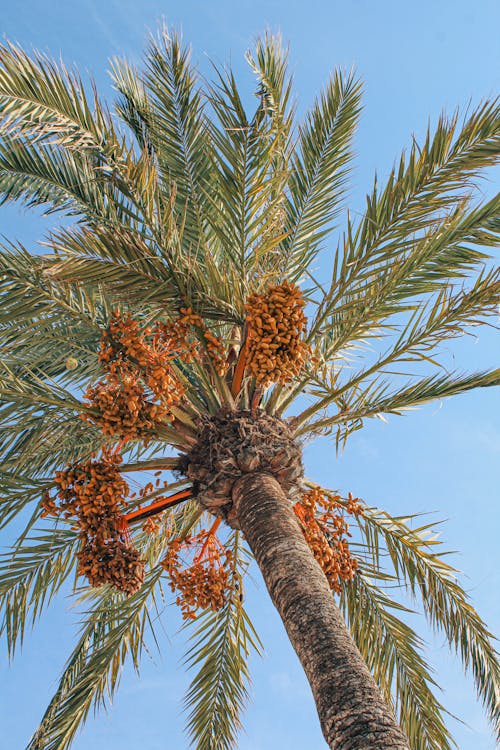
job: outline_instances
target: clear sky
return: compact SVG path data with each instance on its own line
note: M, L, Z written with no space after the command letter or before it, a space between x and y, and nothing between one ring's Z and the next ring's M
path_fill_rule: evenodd
M8 38L50 53L93 73L103 94L112 95L106 72L108 58L123 55L138 62L148 30L154 30L160 17L183 30L203 71L209 72L209 58L231 61L243 80L249 80L242 55L265 26L281 31L290 44L300 114L309 105L334 66L355 67L365 83L364 113L356 142L357 158L350 201L358 211L376 169L383 176L414 133L418 139L444 106L449 111L498 93L500 78L500 6L497 0L421 0L414 2L375 0L275 0L229 1L89 0L4 0L0 9L0 31ZM387 424L377 421L352 437L345 453L336 460L334 446L326 442L306 447L307 473L326 485L349 491L396 514L436 511L432 518L446 518L441 532L448 548L459 551L454 559L475 604L493 632L499 633L498 489L500 469L500 392L489 388L422 409L403 418L391 417ZM188 681L179 662L184 649L175 608L169 606L162 617L164 637L161 656L146 657L140 680L128 669L110 713L90 720L74 746L76 750L180 749L188 746L182 731L181 696ZM324 746L307 685L257 572L248 593L249 608L267 650L264 659L252 658L253 698L246 715L240 750L321 750ZM2 685L0 750L22 750L40 718L68 654L77 623L67 598L56 601L11 668L2 650ZM416 624L429 638L429 659L435 666L444 704L464 723L449 719L461 750L493 750L495 745L475 698L472 682L464 678L440 637L433 639L417 617ZM499 340L495 332L484 330L450 350L449 358L460 370L498 364ZM53 221L5 207L0 212L0 234L32 244Z

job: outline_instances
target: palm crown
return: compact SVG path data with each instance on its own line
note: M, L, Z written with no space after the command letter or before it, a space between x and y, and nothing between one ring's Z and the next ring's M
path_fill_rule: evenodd
M488 631L463 592L430 529L372 507L360 507L302 476L296 445L311 436L332 435L339 446L370 417L400 412L428 401L500 383L500 370L461 374L440 370L438 346L498 312L500 272L489 264L487 249L498 242L500 197L478 200L477 178L498 159L500 137L499 103L483 103L460 124L457 116L440 119L434 133L402 155L383 186L375 181L361 218L346 217L344 233L333 240L333 222L341 210L352 158L352 138L360 110L360 81L336 71L302 123L296 127L285 53L279 39L266 35L247 58L257 80L256 110L248 116L231 70L214 66L214 82L202 86L179 39L165 30L149 44L142 72L117 59L111 71L118 96L113 115L77 75L43 57L7 45L0 50L0 190L4 201L17 200L71 217L47 236L44 253L32 253L19 244L4 245L0 254L2 363L1 367L2 525L21 513L27 528L2 559L0 592L10 653L23 638L26 624L35 619L74 571L83 554L69 516L39 525L41 507L54 512L54 491L67 489L53 472L85 465L102 448L118 477L136 472L178 470L159 488L150 481L135 499L120 485L135 546L144 562L126 595L112 587L76 589L87 613L82 632L30 748L66 748L92 707L112 695L125 659L137 665L154 612L162 598L165 569L188 614L198 611L188 661L195 671L187 696L188 732L198 748L225 748L234 744L246 695L248 651L261 647L242 599L243 577L251 557L228 501L232 484L216 487L204 478L199 435L229 413L238 413L246 424L279 419L290 439L284 460L272 454L292 495L297 481L308 497L321 497L331 521L354 509L355 564L345 545L347 570L329 577L355 642L415 749L451 747L419 638L404 620L405 607L388 592L396 583L404 586L471 671L487 711L498 731L499 669ZM187 581L178 581L181 543L194 537L199 560L223 581L219 601L189 598ZM335 241L331 279L315 278L314 259ZM297 515L310 541L316 513L296 496ZM115 525L123 507L109 516L119 546L131 550L126 530ZM132 522L161 511L159 534L154 520L144 531ZM94 583L119 579L86 571ZM403 374L409 362L417 374ZM130 403L139 403L132 419Z

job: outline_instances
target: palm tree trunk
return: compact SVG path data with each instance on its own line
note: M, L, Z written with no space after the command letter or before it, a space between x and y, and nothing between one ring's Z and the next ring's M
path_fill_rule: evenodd
M260 568L272 600L282 619L291 642L303 666L313 693L324 737L332 750L409 750L408 741L397 724L392 710L387 706L366 665L352 639L322 571L310 551L295 517L291 504L278 483L272 476L263 474L247 474L238 481L233 491L233 499L239 524Z

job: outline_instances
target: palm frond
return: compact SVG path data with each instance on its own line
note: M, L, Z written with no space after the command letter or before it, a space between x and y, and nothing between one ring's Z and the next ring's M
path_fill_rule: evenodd
M344 378L340 374L338 366L328 366L326 359L322 357L317 348L318 364L307 390L318 399L307 411L308 417L334 403L341 407L341 414L334 418L336 423L356 411L360 393L366 403L387 393L385 381L387 374L398 375L397 369L401 364L411 362L422 362L435 368L439 367L439 349L444 341L464 335L476 326L487 323L498 315L498 307L500 303L500 268L494 268L480 273L470 288L444 287L430 302L418 304L405 323L392 327L393 341L389 347L364 369ZM433 377L416 385L416 391L412 391L412 384L401 392L401 399L405 394L411 399L417 397L415 401L408 401L408 406L420 401L418 394L422 386L431 386L440 382ZM422 393L422 402L437 397L426 387ZM281 401L281 411L292 398L294 394L288 394L286 400ZM352 418L359 419L363 415L357 414ZM394 394L394 404L399 397ZM396 338L397 328L401 331Z
M32 475L28 476L21 476L19 472L13 473L6 470L6 465L5 463L0 482L0 529L5 527L32 502L40 500L43 493L52 487L52 480L45 478L35 479ZM0 448L2 444L0 441Z
M405 411L429 402L460 394L474 389L500 385L500 368L488 371L459 375L455 373L428 376L416 381L411 381L405 386L395 390L391 382L376 380L364 390L354 388L352 394L341 396L333 384L331 395L319 400L296 418L294 424L298 435L309 434L317 434L325 430L329 430L336 425L340 425L339 432L339 440L343 440L354 424L368 417L377 417L383 414L395 414L400 415ZM342 408L333 416L315 420L313 416L324 407L337 400Z
M284 193L289 169L291 116L288 110L288 78L286 70L286 55L278 39L269 37L258 41L255 55L248 54L247 58L257 78L258 107L252 116L247 113L236 84L234 73L229 69L214 67L217 81L210 86L208 97L215 116L211 131L215 152L216 179L211 228L219 246L221 260L234 271L234 297L237 293L241 309L251 280L253 285L262 285L283 274L283 249L280 245L286 233L284 205Z
M209 227L214 212L215 170L209 123L205 113L205 104L199 88L196 71L190 61L190 50L182 46L181 37L164 27L157 38L151 38L146 57L146 71L133 81L130 66L114 61L114 80L122 96L118 106L123 115L130 120L137 138L158 168L160 176L160 192L173 206L173 220L178 228L178 250L169 257L164 243L160 242L160 248L171 271L185 267L190 269L191 284L182 294L200 312L199 305L203 295L217 297L229 306L233 301L235 280L218 259L218 244L213 236L208 247Z
M104 287L115 295L115 299L135 299L142 291L144 303L161 300L179 304L180 297L185 290L186 280L189 270L183 268L174 253L170 264L166 264L155 248L127 229L116 229L112 232L104 230L98 232L84 228L78 229L60 229L51 236L50 245L57 254L45 258L43 276L49 280L72 284L86 288Z
M312 330L317 335L310 337L320 342L323 359L328 360L352 348L356 341L384 335L391 332L395 317L413 311L430 295L439 295L447 285L451 291L467 276L481 269L488 257L485 249L498 245L499 235L494 225L500 213L500 194L484 204L472 209L469 199L460 202L453 211L437 221L419 238L408 238L406 249L395 263L385 262L365 275L360 273L354 286L343 296L336 298L335 306L326 298L321 304ZM325 316L326 307L331 311Z
M150 607L155 607L156 596L155 591L160 574L157 570L148 575L140 591L126 600L108 588L96 597L96 604L87 614L80 638L67 663L56 692L47 709L39 727L28 745L26 750L64 750L69 747L80 726L86 719L92 707L105 704L107 697L111 697L117 688L124 663L128 657L138 670L140 655L144 646L145 630L151 627L151 619L148 613Z
M79 76L36 51L30 58L20 47L8 44L0 47L0 139L3 143L3 163L2 180L6 197L24 197L31 205L50 203L54 210L65 208L86 215L89 220L104 219L111 221L117 217L130 214L137 220L143 205L136 203L140 193L136 182L138 162L123 138L116 133L111 116L98 97L92 81L90 99Z
M50 382L43 380L34 372L25 367L23 377L16 375L8 366L6 362L0 362L0 393L3 402L18 404L21 408L25 406L29 407L33 405L40 406L48 406L79 413L82 411L82 403L68 391L54 381Z
M206 265L194 255L186 255L182 249L174 227L170 236L162 245L144 241L136 233L125 228L115 228L112 232L105 230L97 231L84 228L78 229L61 229L51 235L50 244L57 254L45 259L44 276L51 280L92 289L104 290L112 295L114 303L138 303L150 306L160 305L172 315L176 315L188 299L198 312L206 318L221 319L226 322L240 321L240 315L232 304L229 284L218 286L214 284ZM226 288L227 295L219 296L217 291Z
M411 316L394 343L365 373L363 380L369 374L380 372L396 363L412 361L436 361L434 352L444 341L464 335L474 327L485 323L497 315L500 302L500 267L479 273L473 285L469 289L463 288L455 291L454 287L445 288L429 303L420 305ZM360 382L358 374L354 379L356 383ZM353 386L346 384L348 389Z
M409 518L391 516L383 511L373 508L366 508L359 524L367 550L373 557L373 564L377 567L382 564L381 556L382 550L386 549L396 576L409 590L415 601L419 602L433 627L445 635L451 649L461 657L464 667L472 672L477 691L484 704L496 733L500 737L500 667L492 641L493 637L471 604L469 598L457 580L456 570L444 560L446 553L441 550L433 528L428 525L412 529L408 524Z
M31 204L52 202L54 210L63 207L82 212L90 222L105 220L109 222L152 223L151 206L154 197L158 198L156 169L146 149L138 157L123 137L116 132L110 113L98 99L94 84L90 84L92 104L80 77L36 51L31 58L19 47L8 45L0 48L0 139L4 139L5 167L3 178L7 195L26 198ZM72 158L77 166L72 169Z
M247 267L252 269L253 275L268 278L278 277L283 271L283 264L286 260L287 254L285 244L288 233L286 222L287 183L290 175L293 146L294 107L291 97L292 78L288 70L288 51L284 46L280 35L273 35L268 32L257 40L254 51L247 51L246 58L258 82L256 97L260 100L253 119L254 126L260 128L260 137L267 141L268 147L260 156L267 165L264 170L267 175L262 185L256 185L254 189L261 193L265 199L261 211L261 224L257 240L247 257Z
M240 535L237 531L228 545L233 549L234 559L231 592L224 608L219 612L206 611L194 623L195 630L191 637L193 643L186 656L187 665L198 670L191 683L186 696L186 706L189 711L187 727L193 744L198 750L227 750L235 746L237 734L241 725L241 714L248 697L247 685L249 678L247 663L251 647L259 653L261 644L242 602L243 597L242 578L248 564L241 548L242 544Z
M392 170L384 188L380 190L376 178L372 192L368 197L365 216L356 224L349 219L346 235L337 252L330 288L320 304L311 329L311 335L316 332L336 310L355 305L368 312L374 303L388 305L411 295L433 290L449 277L462 275L484 258L479 246L493 244L490 231L495 235L495 225L498 220L498 198L474 210L470 203L482 171L498 162L500 135L500 108L498 100L481 104L459 128L458 114L451 118L441 117L432 136L430 127L423 145L413 144L407 157L403 152L398 167ZM390 307L385 311L383 305L379 315L397 311ZM362 297L369 292L367 303Z
M458 115L448 118L442 114L433 135L429 127L424 143L420 145L414 142L407 158L403 153L397 168L393 169L384 188L380 191L376 179L372 192L367 198L367 208L357 235L359 258L349 275L352 280L359 272L367 273L367 265L372 267L390 255L394 260L405 247L409 237L433 224L440 211L446 211L462 201L466 187L472 188L484 169L497 163L500 134L500 108L498 100L481 104L460 127Z
M0 609L4 613L0 628L0 634L5 631L9 655L13 657L17 644L22 645L26 627L34 624L74 570L77 541L76 533L65 527L47 531L40 530L35 534L27 536L23 535L19 541L0 555Z
M389 704L393 703L398 720L409 740L412 750L449 750L453 744L443 719L443 707L431 691L436 685L421 652L424 645L419 637L408 624L397 616L398 611L404 614L409 612L404 606L396 602L362 571L343 587L340 603L351 633L361 653Z
M35 144L26 139L13 138L0 134L0 203L15 201L23 202L28 208L42 206L45 214L63 212L70 216L86 216L88 220L99 222L116 223L123 214L120 204L118 192L103 173L96 169L91 159L83 153L74 152L66 153L50 144Z
M95 430L84 424L78 417L85 409L84 405L68 390L49 379L43 379L23 366L23 372L17 375L10 371L5 363L0 364L0 447L3 456L2 463L4 471L21 476L35 478L46 475L60 460L70 460L83 452L85 446L92 451L102 443L102 437L97 436Z
M36 51L31 58L20 46L8 44L0 46L0 120L2 133L35 137L38 141L47 140L73 150L102 150L113 131L111 121L105 108L98 100L94 89L92 108L80 77Z
M30 741L27 750L65 750L69 748L80 726L86 719L92 708L97 709L106 705L117 689L125 662L130 659L135 669L139 670L140 657L145 644L145 638L148 632L157 644L153 621L163 602L163 596L160 581L162 570L157 564L159 556L164 552L167 540L165 534L162 539L153 542L154 552L152 563L156 566L147 576L142 588L128 599L107 586L98 591L90 589L83 597L83 601L90 601L94 604L85 615L80 638L67 663L54 696L50 702L38 729ZM175 534L183 534L192 527L199 514L181 511L174 514L175 522L172 528Z
M106 301L97 289L93 295L90 290L57 282L44 275L46 259L30 255L21 247L0 251L0 292L2 299L2 308L0 314L0 345L2 349L2 360L12 373L21 378L26 371L37 373L39 377L55 380L62 386L71 381L71 386L82 385L95 375L97 362L96 357L101 331L108 315ZM72 372L67 365L69 356L73 358L71 366L76 367Z
M141 150L145 150L152 156L157 158L152 141L153 134L148 131L154 127L152 123L153 115L153 104L148 97L145 86L140 73L137 68L129 64L127 60L115 58L111 63L111 75L114 86L120 95L115 104L115 110L118 115L128 126L133 133Z
M12 330L13 325L30 326L39 320L63 316L77 322L85 328L92 327L96 329L108 318L106 299L98 290L59 284L44 272L47 258L30 253L21 243L16 245L0 246L0 290L2 301L0 309L0 336L5 331Z
M293 123L293 114L294 110L291 100L292 80L288 70L288 50L284 48L281 36L266 32L264 36L257 39L254 51L247 51L246 58L259 83L257 94L260 101L258 110L261 115L269 118L272 124L272 133L279 138L275 148L280 151L282 157L286 156L289 147L288 140Z
M95 328L90 326L85 332L85 324L75 324L73 320L68 321L63 316L33 321L31 325L10 325L0 332L3 359L14 374L21 376L26 368L50 380L57 380L62 386L69 385L73 388L82 388L95 376L97 368L97 352L99 339ZM68 362L74 369L68 368Z
M120 87L128 98L129 106L139 101L143 105L135 117L140 117L147 141L152 144L163 176L164 189L170 192L171 185L175 184L177 193L176 204L177 214L183 217L185 243L194 251L204 246L207 199L211 180L211 144L196 72L190 61L190 50L182 46L181 37L164 27L157 37L151 39L145 58L146 68L140 93L130 87L130 77L121 76ZM143 90L149 103L146 117L145 101Z
M70 411L61 411L58 406L52 406L41 409L36 404L27 408L20 408L18 404L9 404L2 407L0 413L0 450L2 454L2 468L4 472L28 479L38 479L46 476L58 468L81 458L87 457L99 449L103 443L102 434L96 429L79 419Z
M361 85L352 73L345 75L337 71L333 74L327 86L306 117L305 123L299 128L298 144L291 166L289 184L290 197L287 203L287 224L290 233L284 241L288 257L287 271L291 278L296 280L303 272L319 249L321 241L332 228L332 222L340 209L350 168L352 156L351 145L360 110Z

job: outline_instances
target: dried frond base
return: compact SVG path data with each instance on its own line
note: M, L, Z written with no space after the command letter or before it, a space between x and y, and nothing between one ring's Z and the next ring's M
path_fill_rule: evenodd
M234 483L246 473L263 472L273 475L291 499L299 499L301 490L300 485L303 474L301 447L294 439L285 422L262 411L253 412L247 411L234 412L225 410L214 416L204 417L200 420L198 442L181 461L181 472L193 482L195 497L202 506L223 519L234 528L238 528L237 519L233 511L232 492Z

